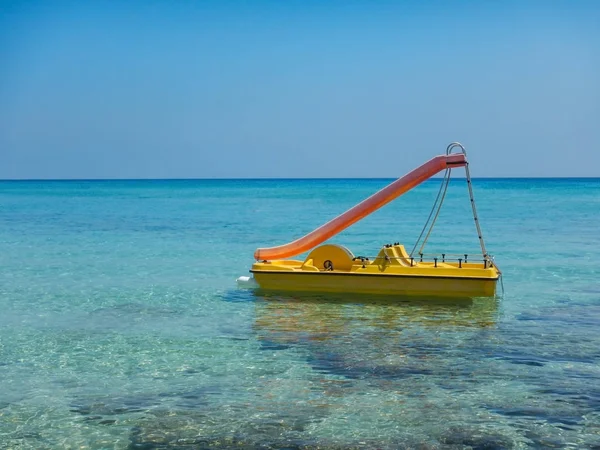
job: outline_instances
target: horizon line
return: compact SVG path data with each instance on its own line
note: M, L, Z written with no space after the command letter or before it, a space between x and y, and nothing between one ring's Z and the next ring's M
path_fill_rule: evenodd
M0 182L67 182L110 181L266 181L323 180L394 180L402 177L197 177L165 178L154 178L150 177L148 178L6 178L0 179ZM600 179L600 176L486 176L470 177L474 180L527 180L531 179L544 180L595 180ZM443 177L431 177L430 180L438 180L443 179ZM454 179L466 178L462 175Z

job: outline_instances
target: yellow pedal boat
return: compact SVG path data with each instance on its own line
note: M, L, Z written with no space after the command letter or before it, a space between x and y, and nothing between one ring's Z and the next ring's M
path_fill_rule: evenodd
M465 148L460 143L452 143L448 147L445 155L437 156L334 219L295 241L275 247L257 249L254 256L256 260L251 269L253 280L245 276L239 279L255 282L258 287L269 290L377 294L406 296L445 297L482 297L495 295L497 282L501 274L492 257L487 253L477 215ZM386 244L374 258L356 256L344 246L333 244L318 245L442 170L446 172L431 213L411 254L400 243ZM450 171L456 167L465 167L467 184L475 223L482 252L480 257L473 259L466 255L424 255L423 250L440 211L450 179ZM310 250L305 260L283 259L290 256L295 256ZM462 153L452 153L454 148L459 148ZM419 243L421 244L418 253L414 253Z
M385 245L375 258L356 257L344 246L333 244L326 244L313 249L304 261L296 260L281 260L263 261L254 263L250 271L260 288L272 290L334 292L344 292L409 296L475 297L486 296L494 296L499 273L496 266L484 259L478 262L471 261L463 255L452 260L445 256L433 257L431 261L410 257L402 244Z

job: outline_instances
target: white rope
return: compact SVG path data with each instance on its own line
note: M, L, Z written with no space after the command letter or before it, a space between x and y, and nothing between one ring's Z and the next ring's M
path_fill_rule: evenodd
M422 230L417 240L414 245L410 255L412 257L427 228L436 208L438 209L435 215L435 218L428 232L424 243L420 250L420 254L431 232L432 228L439 213L441 207L441 203L444 199L450 178L451 170L450 168L447 168L444 175L441 185L431 210Z
M440 202L433 220L431 224L428 232L419 250L419 254L422 254L426 244L435 224L441 210L442 205L446 195L450 179L451 173L451 169L447 169L448 171L448 176L445 183L442 196Z

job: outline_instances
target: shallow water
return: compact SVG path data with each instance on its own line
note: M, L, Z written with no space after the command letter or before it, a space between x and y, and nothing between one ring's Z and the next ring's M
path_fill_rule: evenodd
M174 448L592 448L600 445L600 264L600 180L474 180L479 215L488 247L504 274L504 298L434 301L339 295L294 295L237 289L235 278L247 274L255 247L275 245L299 237L386 184L386 180L284 180L49 182L0 182L0 448L56 449L61 448L167 449ZM439 181L429 182L347 230L333 241L348 245L357 254L374 255L382 244L401 240L410 250L436 196ZM427 251L477 254L478 246L464 180L455 180Z

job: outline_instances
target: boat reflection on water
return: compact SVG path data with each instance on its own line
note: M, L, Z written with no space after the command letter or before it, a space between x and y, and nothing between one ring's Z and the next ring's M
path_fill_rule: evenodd
M256 301L256 329L272 333L300 333L323 337L344 334L352 334L359 329L376 327L383 330L398 331L410 325L418 325L424 327L434 327L440 331L461 328L483 328L495 326L498 312L498 301L494 298L437 298L399 297L323 294L267 292L257 290L253 292Z
M309 351L309 363L317 370L351 378L380 377L388 379L417 374L442 374L450 366L454 366L467 355L456 349L467 347L497 323L498 301L492 298L456 299L435 299L371 297L351 295L294 295L279 293L255 291L255 330L265 349L284 349L301 347Z

